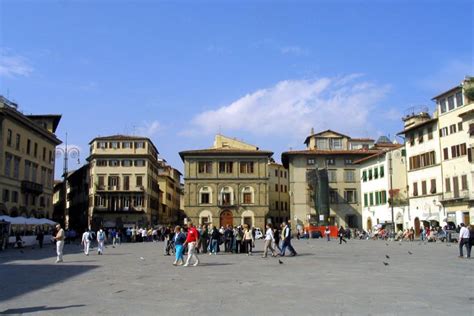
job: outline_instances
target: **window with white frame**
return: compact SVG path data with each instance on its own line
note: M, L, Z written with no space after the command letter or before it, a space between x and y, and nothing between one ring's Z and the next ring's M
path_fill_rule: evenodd
M225 206L228 205L233 205L234 200L233 193L233 189L230 187L226 186L221 189L220 196L219 200L220 204Z
M249 186L242 188L242 203L245 204L253 204L254 202L254 191L253 187Z
M210 204L212 200L212 191L210 187L206 186L199 189L199 203L202 204Z

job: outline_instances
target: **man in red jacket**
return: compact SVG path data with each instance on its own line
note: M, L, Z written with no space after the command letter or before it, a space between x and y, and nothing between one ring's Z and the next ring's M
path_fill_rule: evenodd
M192 265L196 267L199 263L199 259L195 253L198 240L199 240L199 234L197 230L192 222L190 222L188 226L189 226L186 240L184 244L185 246L188 245L188 254L186 262L184 265L185 267L189 266L190 261L192 256L196 262Z

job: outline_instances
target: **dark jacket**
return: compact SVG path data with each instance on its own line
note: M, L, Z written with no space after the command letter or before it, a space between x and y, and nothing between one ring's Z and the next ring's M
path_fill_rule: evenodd
M220 239L220 234L218 230L217 229L213 229L211 235L211 239L218 240Z
M180 232L180 234L179 232L175 239L175 245L183 245L186 239L186 235L184 233Z

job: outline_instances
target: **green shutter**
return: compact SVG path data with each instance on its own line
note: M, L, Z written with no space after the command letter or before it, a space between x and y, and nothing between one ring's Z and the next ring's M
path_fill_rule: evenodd
M363 181L366 182L367 180L367 172L365 169L363 172Z
M364 206L367 207L368 205L368 195L366 192L364 195Z
M383 178L384 176L384 166L381 166L380 169L380 177Z
M382 191L382 203L385 204L387 203L387 200L386 191L384 191L386 190Z
M377 179L378 179L378 168L376 168L378 167L374 168L374 178Z
M369 198L370 196L370 206L373 206L374 205L373 201L374 203L373 198L373 193L370 193Z

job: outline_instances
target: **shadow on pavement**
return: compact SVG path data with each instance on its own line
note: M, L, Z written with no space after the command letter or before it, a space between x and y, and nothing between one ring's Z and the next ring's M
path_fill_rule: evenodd
M0 264L6 263L11 261L22 260L39 260L47 258L51 258L52 264L56 258L56 247L52 244L47 244L43 248L35 247L27 247L19 249L17 248L9 248L4 251L0 251ZM67 244L64 248L64 255L81 253L83 250L81 246L77 244Z
M0 278L2 286L0 293L0 302L12 299L12 298L45 288L90 271L99 267L96 265L81 265L59 264L46 265L42 264L2 264L0 271Z
M52 307L40 306L28 307L22 308L10 309L3 311L0 312L0 315L17 314L22 314L38 312L43 312L53 310L58 310L71 308L82 307L86 305L82 304L80 305L76 305L62 306Z
M199 267L200 266L221 266L234 265L231 263L201 263L197 266Z

